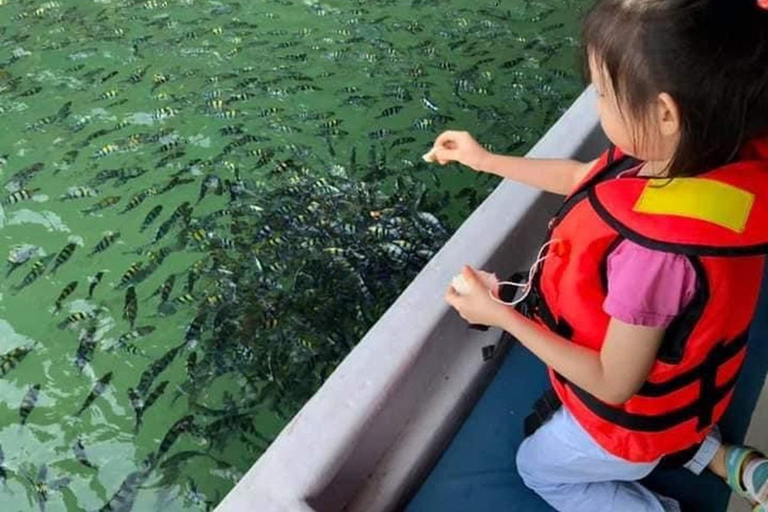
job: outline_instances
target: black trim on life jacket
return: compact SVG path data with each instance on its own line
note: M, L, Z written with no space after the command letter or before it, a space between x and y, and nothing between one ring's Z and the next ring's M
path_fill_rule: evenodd
M621 242L623 242L625 239L619 235L610 243L602 257L599 265L599 269L598 273L600 278L602 290L606 296L608 292L608 271L607 266L609 257Z
M650 397L660 397L674 392L693 383L698 380L703 378L706 366L702 364L674 377L666 381L657 383L646 382L636 394L639 396ZM747 343L747 334L738 337L731 342L722 346L721 352L717 354L722 360L721 364L725 364L740 353Z
M534 402L531 413L524 419L523 428L524 437L526 438L532 435L541 427L546 424L557 411L562 407L562 403L554 389L550 388L538 399ZM660 460L657 467L665 469L676 469L682 467L694 458L701 446L701 443L695 443L689 447L679 451L664 455Z
M615 160L616 147L610 145L607 161L603 169L580 185L575 192L565 200L551 221L545 238L545 242L551 239L552 232L556 226L572 209L586 198L588 191L594 187L597 183L614 178L620 173L638 165L640 161L630 157L625 157ZM516 309L525 316L532 319L539 318L548 328L566 339L570 339L573 333L573 327L563 318L555 319L540 291L540 279L542 271L541 266L532 278L532 288L527 298L517 305ZM549 252L549 247L544 255ZM509 279L516 282L516 279Z
M751 256L768 254L768 244L762 244L747 246L718 247L693 244L687 244L664 242L644 236L630 229L612 215L600 201L593 187L586 191L591 205L600 218L616 231L624 237L640 245L657 250L693 256Z
M709 281L704 267L699 258L692 256L687 256L696 274L696 288L694 295L684 309L677 315L666 329L656 358L667 364L678 364L683 358L686 344L695 327L702 315L710 297Z
M560 408L562 404L554 389L550 388L538 399L533 403L532 411L524 420L523 427L524 437L528 437L532 435L542 426L551 419L551 418Z
M589 191L593 189L598 183L614 178L622 172L630 169L640 164L642 161L629 157L623 157L617 161L613 159L614 148L609 157L604 169L593 176L588 180L580 184L576 190L563 203L553 218L553 222L550 224L547 239L554 228L565 216L572 209L586 197Z
M714 408L733 390L737 381L738 373L721 387L716 385L717 370L737 354L746 344L747 336L746 332L729 343L720 343L710 352L704 362L693 369L664 383L656 384L647 383L637 395L660 397L686 387L697 380L702 381L698 398L687 406L660 415L647 415L631 413L603 402L555 372L556 378L573 392L586 407L603 420L629 430L648 432L662 432L692 419L697 419L697 431L711 426ZM649 389L656 390L653 394L647 395Z

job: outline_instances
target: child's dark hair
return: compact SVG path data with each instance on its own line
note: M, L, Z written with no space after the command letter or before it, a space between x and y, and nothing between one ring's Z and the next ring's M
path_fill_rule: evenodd
M681 133L680 143L668 169L670 177L696 175L733 161L743 144L753 138L768 135L768 11L759 7L757 0L600 0L586 15L583 31L585 69L589 77L588 64L591 57L606 70L621 107L627 110L633 119L647 120L648 108L659 93L666 92L674 99L680 111Z

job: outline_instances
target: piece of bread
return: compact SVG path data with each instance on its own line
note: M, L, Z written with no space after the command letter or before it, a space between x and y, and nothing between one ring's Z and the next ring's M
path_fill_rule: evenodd
M483 284L495 294L497 293L498 283L498 279L495 274L486 272L482 270L476 270L475 272ZM462 274L458 274L453 279L451 283L453 287L459 295L466 295L469 291L469 286L466 280Z
M431 150L422 156L422 158L425 162L429 163L433 163L437 161L436 156L436 148L432 148Z

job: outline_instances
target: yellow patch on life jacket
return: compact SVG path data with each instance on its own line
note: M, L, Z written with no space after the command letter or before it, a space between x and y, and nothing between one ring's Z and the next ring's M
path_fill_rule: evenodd
M649 179L633 210L640 213L681 216L709 222L739 233L744 231L755 198L753 193L722 182L703 178L677 178L672 180L662 179Z

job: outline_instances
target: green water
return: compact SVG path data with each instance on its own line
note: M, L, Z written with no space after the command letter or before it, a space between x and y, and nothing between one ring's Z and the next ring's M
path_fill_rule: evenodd
M454 167L436 168L419 160L444 128L465 128L494 151L522 154L559 117L582 88L575 67L577 23L582 3L571 0L526 1L244 1L240 2L67 0L44 2L0 0L0 199L0 255L27 245L34 254L0 283L0 469L0 510L205 510L215 506L458 225L497 183L491 178ZM134 329L123 314L127 291L132 286L138 298ZM101 377L112 377L82 414L75 415ZM166 301L153 293L173 274L176 283ZM157 398L143 409L143 423L135 431L137 399ZM106 235L121 235L103 251L88 256ZM71 281L78 284L55 311L56 298ZM38 262L42 273L26 287L18 287ZM146 216L160 204L160 215L141 233ZM110 196L115 203L93 213L83 213ZM88 299L90 280L100 272L104 275ZM78 439L87 456L87 466L73 448ZM21 346L30 351L24 358L8 355ZM69 259L60 253L71 242L77 246ZM174 215L163 237L157 229ZM61 200L73 186L72 194L88 196ZM134 263L142 263L138 272L125 274Z

